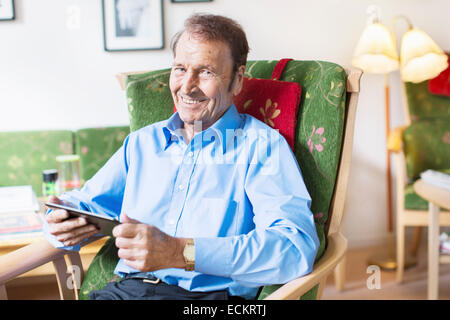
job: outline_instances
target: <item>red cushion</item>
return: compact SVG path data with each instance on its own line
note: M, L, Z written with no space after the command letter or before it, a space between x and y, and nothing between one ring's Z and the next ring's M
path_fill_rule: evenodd
M429 91L433 94L446 96L450 96L450 54L448 53L447 53L449 64L449 66L436 77L432 79L429 80L428 85Z
M239 112L248 114L264 122L271 127L279 130L288 143L292 150L294 147L296 122L301 96L301 89L298 83L275 80L251 78L252 79L244 78L243 88L240 94L236 96L234 100L236 107ZM276 67L271 79L278 79L285 65L280 68ZM288 59L279 61L286 64Z

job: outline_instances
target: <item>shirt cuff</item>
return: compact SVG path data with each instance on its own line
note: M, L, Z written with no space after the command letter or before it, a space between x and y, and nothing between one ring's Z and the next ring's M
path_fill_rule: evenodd
M221 237L217 238L194 238L195 248L195 271L206 274L225 277L230 277L232 269L231 265L233 249L233 238L229 237Z

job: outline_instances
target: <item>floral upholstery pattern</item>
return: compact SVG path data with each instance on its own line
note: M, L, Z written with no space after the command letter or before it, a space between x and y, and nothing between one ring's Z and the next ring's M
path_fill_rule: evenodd
M31 185L37 196L42 196L42 171L48 169L52 169L56 168L56 156L64 154L73 154L72 131L60 130L62 131L31 131L9 132L0 132L0 186Z
M342 67L334 63L319 61L290 61L284 70L281 81L297 82L302 87L302 93L295 136L294 153L301 168L305 183L312 198L311 209L315 217L316 227L321 244L316 258L317 262L325 251L330 206L335 186L343 133L346 96L346 73ZM126 82L126 90L131 132L152 123L168 118L173 112L173 103L168 85L170 70L167 69L148 73L128 76ZM259 78L270 79L273 69L278 61L248 61L245 76L249 78ZM108 267L106 283L113 279L114 263L106 264L100 253L89 268L106 270ZM264 298L280 286L264 286L258 299ZM94 289L89 283L98 281L97 274L91 276L87 275L83 286ZM303 296L302 299L315 299L318 287L316 286ZM264 104L264 112L270 109ZM108 246L114 246L114 242L109 242Z
M80 289L79 296L79 300L89 300L89 292L103 288L110 282L117 281L121 279L121 278L113 273L115 267L119 259L115 245L115 238L110 237L107 241L96 255L86 273L85 278Z
M80 157L80 162L81 178L84 182L91 178L119 148L130 131L129 126L120 126L118 127L86 128L74 132L75 144L75 151Z

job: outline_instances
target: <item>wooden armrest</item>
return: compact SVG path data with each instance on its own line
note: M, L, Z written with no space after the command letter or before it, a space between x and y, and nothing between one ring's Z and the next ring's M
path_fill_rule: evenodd
M402 141L403 133L407 126L400 126L390 131L388 138L387 146L389 151L394 152L398 152L402 150Z
M24 273L42 265L62 257L69 252L54 247L43 238L26 246L0 257L0 284L5 283Z
M344 256L347 249L347 240L341 233L337 232L328 236L328 245L324 255L314 267L313 271L309 274L291 281L285 284L277 290L265 298L265 300L290 300L299 299L304 294L316 285L325 277L334 270L336 266Z

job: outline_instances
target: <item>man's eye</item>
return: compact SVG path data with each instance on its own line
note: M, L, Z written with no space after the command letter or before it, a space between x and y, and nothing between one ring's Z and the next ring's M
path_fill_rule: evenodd
M174 67L174 71L178 72L182 73L180 72L185 72L185 68L181 67Z
M205 76L210 77L214 75L214 73L210 71L205 69L206 70L202 70L201 73L204 77Z

